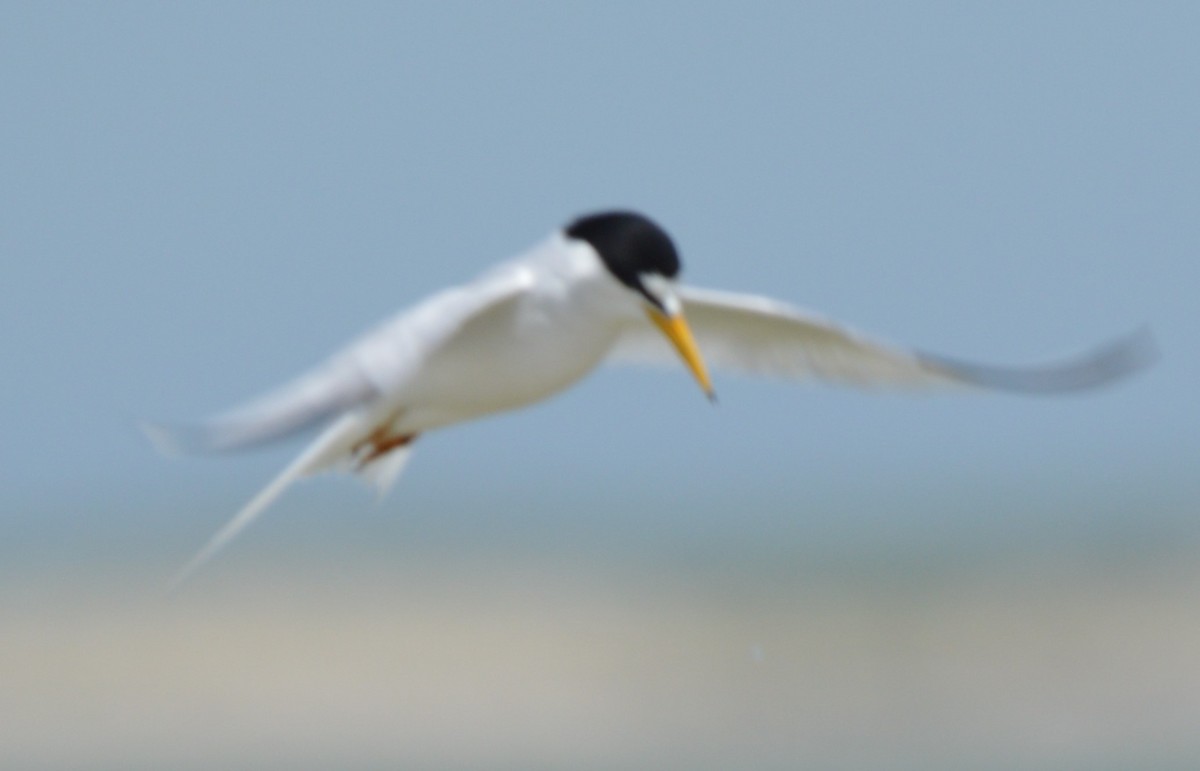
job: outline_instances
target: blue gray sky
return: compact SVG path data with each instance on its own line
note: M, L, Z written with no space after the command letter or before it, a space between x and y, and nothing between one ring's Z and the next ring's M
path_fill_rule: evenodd
M347 483L295 490L239 546L243 557L309 528L367 541L382 532L408 539L431 527L520 539L553 529L582 541L619 530L631 541L648 536L821 540L832 532L902 541L1179 529L1196 512L1200 417L1196 403L1200 204L1199 8L1193 3L686 3L70 4L0 3L0 317L6 374L0 382L0 540L12 544L154 537L174 559L194 548L300 446L295 444L223 460L163 460L133 429L137 417L201 417L289 378L393 310L516 253L576 214L608 206L636 207L660 221L679 243L690 283L772 294L893 340L965 358L1016 364L1070 352L1148 322L1165 355L1154 371L1105 392L1050 400L974 394L893 395L719 377L720 406L710 407L684 372L604 371L549 404L427 437L397 492L379 507Z

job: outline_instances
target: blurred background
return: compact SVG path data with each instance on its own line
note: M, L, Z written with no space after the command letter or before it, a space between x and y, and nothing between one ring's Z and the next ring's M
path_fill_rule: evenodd
M5 331L0 406L0 767L48 769L325 768L1186 768L1200 763L1200 438L1198 326L1200 6L1190 3L333 3L71 4L0 2L0 321ZM520 251L577 214L609 206L637 207L661 221L680 245L690 283L773 294L893 340L964 358L1015 364L1066 354L1148 322L1165 356L1153 370L1109 390L1057 399L962 393L884 394L719 377L715 410L684 373L607 369L549 404L425 437L401 485L383 503L344 479L303 483L176 595L162 597L166 579L302 445L216 459L163 459L135 431L137 418L189 419L225 408L302 370L392 311Z

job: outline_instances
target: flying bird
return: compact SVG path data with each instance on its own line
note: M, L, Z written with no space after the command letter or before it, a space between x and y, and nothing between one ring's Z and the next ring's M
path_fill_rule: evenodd
M688 287L680 283L681 260L669 235L648 217L625 210L583 215L525 253L486 272L471 283L443 290L382 323L312 370L263 397L204 422L187 426L142 425L149 437L164 451L223 452L274 441L316 426L325 426L312 443L215 535L175 577L176 586L224 546L297 479L327 471L349 471L386 493L400 474L419 436L438 428L538 402L576 383L600 364L612 360L653 363L682 361L709 399L715 398L708 368L793 379L818 378L858 385L913 386L962 386L1032 393L1057 393L1091 388L1115 381L1147 365L1154 352L1147 332L1141 330L1072 359L1032 368L1011 368L969 363L884 343L816 314L764 297Z

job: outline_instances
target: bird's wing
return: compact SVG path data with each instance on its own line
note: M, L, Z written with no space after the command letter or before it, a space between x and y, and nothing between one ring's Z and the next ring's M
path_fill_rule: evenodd
M491 271L473 283L444 290L380 325L357 341L346 353L379 393L390 394L414 377L430 358L461 333L465 332L472 326L507 310L527 292L536 281L536 276L525 266L515 263Z
M258 445L302 431L352 407L362 404L377 396L377 390L350 356L342 354L281 387L232 410L196 424L167 424L143 422L142 429L156 446L168 453L202 453L227 451Z
M1108 383L1144 367L1154 358L1154 347L1148 332L1142 330L1094 349L1075 358L1033 367L1002 367L975 364L886 344L856 332L828 319L764 297L684 287L680 291L685 312L704 357L714 368L791 379L819 378L866 386L894 386L963 385L1033 393L1050 393L1084 389ZM640 363L674 362L674 354L649 323L630 325L613 350L613 360Z
M491 274L477 283L445 290L376 327L318 367L278 389L237 408L197 424L142 423L143 431L162 451L200 453L241 449L284 438L319 424L350 409L369 404L401 387L407 378L415 374L434 351L470 323L519 296L528 283L528 277L518 270Z

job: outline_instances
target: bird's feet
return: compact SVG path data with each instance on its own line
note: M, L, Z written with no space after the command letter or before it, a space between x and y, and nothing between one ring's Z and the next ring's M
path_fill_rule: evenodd
M356 459L358 469L360 470L379 458L396 449L408 445L416 438L416 434L403 435L390 433L386 427L380 427L354 447L353 452Z

